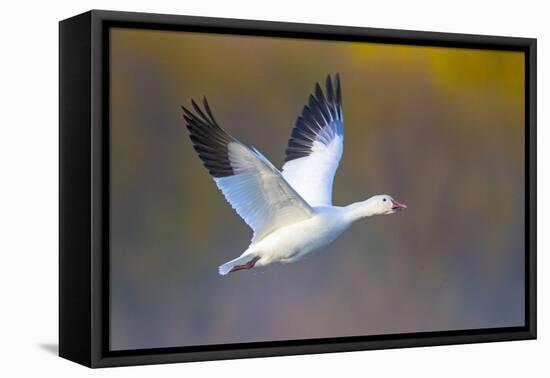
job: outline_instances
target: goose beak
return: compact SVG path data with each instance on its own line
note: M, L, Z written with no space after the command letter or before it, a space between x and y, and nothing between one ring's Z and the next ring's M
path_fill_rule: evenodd
M402 210L407 208L407 206L406 205L395 200L392 200L392 210L396 210L397 211Z

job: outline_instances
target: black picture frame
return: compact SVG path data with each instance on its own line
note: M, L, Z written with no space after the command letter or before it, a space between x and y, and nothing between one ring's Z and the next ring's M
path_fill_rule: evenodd
M536 337L536 39L335 26L197 17L93 10L60 22L59 28L59 125L60 213L59 236L59 355L89 367L100 367L287 355L469 343L532 339ZM109 149L109 45L108 30L113 26L121 27L280 37L373 42L395 44L438 46L520 51L525 53L525 152L526 234L525 277L525 327L519 327L334 338L136 350L128 351L110 351L108 347L109 333Z

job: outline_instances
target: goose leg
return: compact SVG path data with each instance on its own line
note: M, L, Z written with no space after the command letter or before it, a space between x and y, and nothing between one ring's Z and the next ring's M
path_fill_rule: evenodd
M233 272L241 270L247 270L253 268L256 263L260 258L258 255L251 260L245 264L239 265L234 266L230 271L230 273Z

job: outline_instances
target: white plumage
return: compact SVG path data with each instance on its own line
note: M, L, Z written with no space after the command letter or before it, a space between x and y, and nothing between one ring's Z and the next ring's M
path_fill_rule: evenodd
M234 175L214 178L215 182L224 195L226 199L236 211L252 229L254 233L252 242L259 240L275 230L293 222L308 219L314 214L313 210L284 179L275 167L257 151L248 148L237 142L230 142L228 146L228 155L230 163L234 171Z
M310 95L308 103L297 120L289 141L282 173L265 157L258 150L246 146L223 130L214 118L207 101L202 100L206 113L192 100L193 112L183 107L184 115L192 142L199 156L229 203L254 232L251 243L242 255L220 266L219 273L224 275L230 272L266 265L275 262L293 262L307 254L332 242L356 220L373 215L393 213L407 207L387 195L378 195L361 202L342 207L332 205L332 189L334 177L343 152L344 128L340 79L336 74L335 89L329 75L326 81L326 97L318 83L315 87L315 95Z
M332 190L334 177L342 155L343 149L343 136L336 135L327 145L314 140L311 151L309 156L288 161L284 164L282 174L288 183L312 206L328 206L332 205Z

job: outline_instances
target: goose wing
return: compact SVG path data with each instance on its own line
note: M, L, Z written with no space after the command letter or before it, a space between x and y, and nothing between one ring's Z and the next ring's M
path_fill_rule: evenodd
M326 80L326 96L318 83L315 86L314 94L310 95L308 104L304 106L302 113L297 119L288 143L282 174L289 184L312 206L332 206L332 190L334 177L343 153L344 127L340 78L336 73L334 86L330 74Z
M287 182L269 160L262 155L258 150L248 147L229 134L219 126L213 116L206 98L203 98L204 111L192 100L193 112L183 106L185 121L190 134L190 138L198 155L226 199L238 214L252 229L254 233L252 242L260 240L269 233L285 225L309 218L314 214L312 209Z

